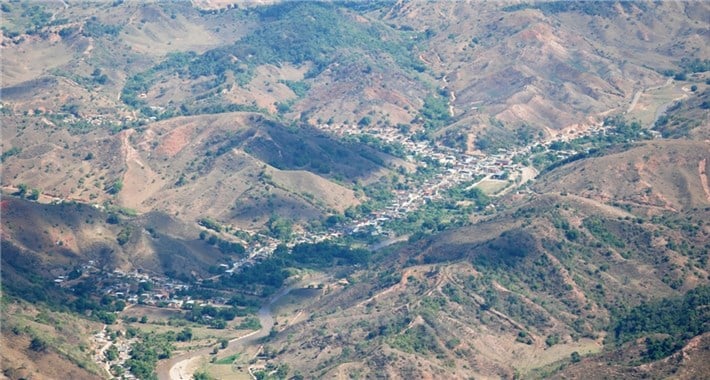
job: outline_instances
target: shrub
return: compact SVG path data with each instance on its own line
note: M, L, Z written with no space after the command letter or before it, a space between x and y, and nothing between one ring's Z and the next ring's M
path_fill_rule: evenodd
M549 347L554 346L554 345L559 343L560 338L558 335L554 334L553 335L549 335L546 339L545 342Z
M107 218L106 221L106 223L111 224L117 224L121 221L120 220L117 214L113 213L110 213Z
M112 195L118 194L122 189L123 187L123 183L120 179L115 181L110 185L106 188L106 192Z
M193 336L193 334L191 328L187 327L177 334L176 339L176 340L180 342L184 342L192 340Z
M40 195L40 191L37 189L32 189L30 193L27 197L28 200L38 200Z
M48 343L42 338L38 337L34 337L31 342L29 347L32 351L39 352L45 352L48 347Z
M372 121L370 117L368 116L363 116L358 123L359 126L368 126L370 125Z
M129 241L131 234L132 230L131 228L127 226L120 231L116 238L119 245L124 245Z

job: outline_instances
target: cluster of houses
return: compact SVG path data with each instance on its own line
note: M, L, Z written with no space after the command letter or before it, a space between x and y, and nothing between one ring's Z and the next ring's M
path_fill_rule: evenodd
M476 156L465 154L443 146L438 146L428 141L414 141L408 138L394 128L374 125L363 128L357 126L339 125L341 126L321 125L320 128L338 136L353 135L364 133L370 134L389 144L398 144L403 146L409 155L405 158L409 161L415 161L415 157L427 157L438 162L444 169L425 181L415 189L403 190L395 190L393 202L383 210L377 211L370 216L357 221L345 231L354 232L369 230L374 234L387 233L383 228L385 223L393 219L401 218L416 210L429 201L438 200L444 197L445 191L459 184L483 178L505 180L513 173L522 170L522 165L513 162L513 157L522 153L529 152L529 148L502 150L497 154L488 156ZM417 162L418 165L427 166L422 162Z
M100 365L109 373L111 373L111 366L117 365L115 366L123 367L124 371L120 378L123 380L133 380L138 378L129 371L126 365L126 363L130 357L131 345L135 343L138 339L134 338L127 339L119 337L115 339L111 339L108 326L105 326L104 329L95 334L92 338L93 342L98 348L94 353L93 357L94 361ZM111 346L115 346L119 356L112 360L109 360L105 355L106 352Z
M383 210L376 211L371 215L356 221L341 231L345 233L356 233L362 231L369 231L373 234L387 233L383 226L390 220L401 218L416 210L429 201L443 199L445 191L459 184L482 179L507 180L520 174L525 166L515 162L513 158L527 156L534 152L548 152L554 142L564 142L580 136L579 134L568 135L562 134L549 141L536 143L529 146L506 149L500 149L497 154L485 156L476 156L465 154L444 146L438 146L428 141L414 141L393 127L373 124L365 127L350 125L332 125L324 124L317 127L336 136L349 136L367 133L389 144L396 144L402 146L408 154L406 159L419 165L426 166L425 162L416 162L415 157L426 157L437 161L443 169L414 189L404 190L395 190L393 202ZM605 134L608 128L602 123L598 123L585 129L585 135ZM554 150L556 159L563 160L580 153L574 150Z
M178 295L190 289L191 285L186 284L174 279L138 271L126 272L117 269L110 272L104 271L97 267L95 261L91 260L82 266L80 270L76 270L79 276L75 276L71 274L57 276L53 282L58 286L71 289L79 282L91 277L97 287L96 294L106 295L131 304L141 304L179 309L186 305L197 303L202 304L214 304L220 302L224 305L225 300L198 300L186 295Z

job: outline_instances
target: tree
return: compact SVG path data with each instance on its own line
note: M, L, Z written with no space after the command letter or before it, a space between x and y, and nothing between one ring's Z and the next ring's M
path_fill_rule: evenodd
M289 371L289 367L286 363L279 365L277 369L275 374L277 378L283 379L287 378L288 373Z
M115 345L111 345L104 353L104 358L105 356L106 361L110 362L115 360L118 359L119 355L118 349Z
M30 191L32 192L27 196L27 199L32 200L38 200L40 195L40 191L38 189L34 188Z
M224 339L220 339L220 346L222 349L226 349L228 347L229 343L229 341L228 340L223 338Z
M125 226L119 233L116 238L119 245L125 245L130 239L131 234L133 229L129 226Z
M180 342L184 342L192 340L193 334L191 328L187 327L185 327L181 332L177 334L176 339L176 340Z
M276 238L280 240L289 240L291 237L293 232L292 227L292 222L286 219L279 217L273 214L268 221L267 226L271 235Z
M66 104L61 107L62 111L70 114L77 118L80 118L79 107L77 104Z
M565 236L568 240L573 241L577 240L577 239L579 236L579 231L575 229L571 228L565 232Z
M571 353L570 358L572 363L576 363L580 361L581 361L581 357L579 353L576 351L575 351Z
M110 367L110 369L111 373L115 376L117 377L121 377L124 373L125 371L123 367L117 364L115 364Z
M551 334L553 335L549 335L546 339L545 342L549 347L554 346L554 345L559 343L560 338L558 335L554 334Z
M117 315L111 312L99 311L95 314L97 319L98 319L102 322L109 325L115 323L117 319Z
M107 187L106 191L110 194L114 195L119 193L122 190L123 186L123 182L119 179L115 181L111 184L111 185Z
M42 338L38 337L34 337L31 342L29 348L33 351L38 352L42 352L46 350L48 346L48 343Z
M106 221L108 224L117 224L121 221L120 220L118 216L116 213L110 213L107 218Z
M27 193L29 189L28 185L23 183L20 183L18 186L18 192L16 193L19 197L24 198Z
M211 320L210 325L212 327L216 329L224 329L227 327L227 323L224 319L220 318L215 319Z
M335 215L331 215L326 219L325 224L328 227L333 227L340 223L344 222L346 218L342 215L338 214L333 214Z
M205 372L195 372L193 376L193 380L210 380L214 378L210 376Z

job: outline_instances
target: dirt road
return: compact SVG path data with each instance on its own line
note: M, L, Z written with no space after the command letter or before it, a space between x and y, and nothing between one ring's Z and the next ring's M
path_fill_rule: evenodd
M211 346L199 349L195 351L188 352L164 362L159 363L156 370L159 380L188 380L192 379L194 373L208 358L211 353L213 348ZM245 347L258 344L260 339L268 336L274 325L274 320L271 309L272 305L298 286L293 285L281 290L272 297L270 301L260 308L257 315L262 326L260 330L252 332L241 337L231 340L227 348L220 352L220 356L225 356L239 351Z

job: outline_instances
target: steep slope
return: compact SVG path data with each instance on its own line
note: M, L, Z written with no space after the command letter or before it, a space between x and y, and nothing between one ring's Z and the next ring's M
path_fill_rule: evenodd
M182 220L193 221L204 215L251 224L257 228L274 212L292 219L316 218L333 211L341 211L360 202L347 186L357 182L367 183L389 172L387 168L401 165L402 161L359 144L338 142L306 126L289 128L256 114L229 113L215 115L178 118L153 124L146 128L124 130L115 134L104 130L96 130L83 134L71 134L62 129L56 130L39 121L29 125L19 125L10 118L5 119L6 145L23 148L3 164L3 184L12 187L24 183L48 195L94 203L110 202L145 212L155 210L179 215ZM308 174L309 180L295 179L296 171Z
M706 3L605 2L598 4L569 5L564 2L537 3L387 2L373 4L289 2L273 5L203 11L184 4L112 3L91 8L48 6L42 9L47 19L28 19L26 5L9 5L8 26L3 34L4 65L3 86L33 87L33 81L69 80L68 85L39 98L27 95L12 100L18 113L41 106L55 113L66 103L75 104L84 116L102 115L109 120L135 119L135 110L147 117L210 113L240 109L261 110L311 122L354 125L366 115L385 127L414 121L415 130L428 125L429 117L439 118L453 124L456 134L467 136L473 149L475 140L496 136L515 143L515 132L530 127L546 136L587 128L612 110L623 111L638 91L665 83L664 74L702 72L707 66L707 32L703 25L710 10ZM448 112L435 116L427 112L427 102L436 99Z
M229 322L229 333L204 326L222 311L255 314L261 299L294 291L283 303L267 303L257 316L272 319L257 336L269 335L248 350L259 357L241 355L243 375L265 367L263 374L329 378L449 378L582 377L591 373L614 377L698 377L706 372L708 299L692 303L694 330L656 329L620 338L613 324L635 312L656 316L646 303L671 305L709 282L710 198L708 127L708 2L289 2L267 1L246 4L206 0L193 2L3 3L0 35L2 159L2 335L13 347L2 352L4 377L89 378L104 374L91 363L85 337L124 315L128 326L166 331L174 341L179 328L195 326L197 341L180 344L182 352L205 343L205 353L257 323L255 316ZM427 145L441 143L472 153L510 154L512 145L529 145L554 161L568 154L533 142L558 136L557 145L608 117L622 114L656 130L664 139L608 147L623 137L598 132L603 148L558 161L531 183L489 200L467 187L454 196L430 178L445 170L454 177L457 166L437 165L430 153L456 158L456 152ZM96 281L109 279L101 289L110 290L114 268L184 281L196 292L190 295L221 306L184 310L153 309L151 324L136 322L146 308L118 314L126 302L97 291ZM295 255L282 245L293 231L316 230L318 238L353 231L368 244L392 231L370 222L391 221L383 208L409 219L433 211L414 226L399 229L417 232L373 244L410 240L375 252L351 249L351 235L332 244L302 244ZM228 357L214 355L205 367L233 378L235 368ZM397 152L404 160L382 153L382 139L417 147L416 152ZM69 274L83 276L76 287L54 279ZM409 212L415 197L425 203L419 211ZM240 266L242 273L218 275L225 269ZM79 270L90 261L97 277ZM310 278L318 279L303 290L295 285ZM391 189L396 189L397 207L391 207ZM260 259L246 260L243 248ZM460 157L475 166L478 158ZM278 254L259 261L271 249Z
M676 70L683 65L679 58L689 61L694 57L702 60L708 57L705 20L710 12L705 3L645 3L609 2L580 4L563 2L472 5L465 2L437 2L428 4L399 2L384 15L385 19L401 27L410 26L432 36L421 58L439 77L438 85L449 93L457 123L463 133L478 134L486 125L495 127L488 134L501 137L500 123L491 123L489 118L496 118L509 133L524 125L533 126L549 135L557 135L559 131L578 130L595 123L612 109L620 110L631 101L637 90L660 84L665 80L660 74L664 69Z
M97 207L71 202L56 204L45 204L4 196L2 203L3 282L6 292L27 291L46 300L48 295L42 295L44 287L52 288L52 279L90 261L95 261L95 266L104 270L122 269L128 271L138 269L160 274L169 273L190 277L193 273L203 275L207 273L207 268L220 262L228 261L229 257L220 253L216 248L198 239L200 228L194 223L185 223L167 215L156 212L138 216L125 215L126 210L113 207L109 210L101 210Z
M646 203L626 209L621 201L635 192L634 177L620 177L613 182L620 190L601 201L580 191L580 195L559 195L566 187L576 184L577 164L599 172L583 178L596 186L617 171L616 166L600 165L598 161L607 159L623 166L639 157L639 151L661 151L654 155L661 167L673 167L680 172L686 164L697 170L697 155L706 156L705 146L687 142L676 145L652 142L626 152L563 166L540 177L538 190L546 193L512 197L508 209L487 220L410 243L393 251L385 265L349 275L347 286L331 285L307 306L310 318L287 327L266 345L269 352L276 353L272 363L285 363L309 376L331 377L359 375L367 377L385 373L392 377L447 378L532 376L561 368L559 363L569 363L571 353L584 357L605 349L608 328L616 314L644 301L679 296L690 289L708 283L708 207L708 200L688 196L703 192L700 181L688 181L686 191L667 185L663 172L644 178L662 199L678 199L682 214ZM645 373L660 373L669 367L662 363ZM591 356L585 363L602 363L604 357ZM587 366L564 373L581 373Z
M710 118L710 89L698 90L693 91L693 85L688 89L695 94L687 99L678 101L668 107L665 115L660 115L654 122L655 129L661 132L662 136L666 138L687 138L696 141L710 141L710 126L707 122Z
M3 323L2 330L3 350L0 354L3 364L3 378L8 379L32 378L39 379L53 379L69 376L76 379L104 379L107 373L91 360L91 352L100 347L92 347L89 338L103 327L98 323L81 318L50 310L40 305L33 305L26 302L3 300Z
M704 377L710 370L707 361L707 351L710 347L709 342L710 337L705 333L690 340L681 350L666 358L650 363L645 363L637 365L627 365L626 363L637 361L642 357L646 348L644 343L629 345L623 349L606 354L582 360L577 364L567 366L550 378L558 379L583 377L590 378L616 378L639 379L651 377L665 378L670 377L678 379L692 379ZM591 372L594 376L590 377Z
M706 168L710 155L710 148L705 141L671 140L646 142L628 150L570 164L553 172L541 179L533 188L544 193L558 191L588 198L604 203L636 209L648 215L658 214L661 210L686 213L694 210L707 208L710 204L710 190Z

